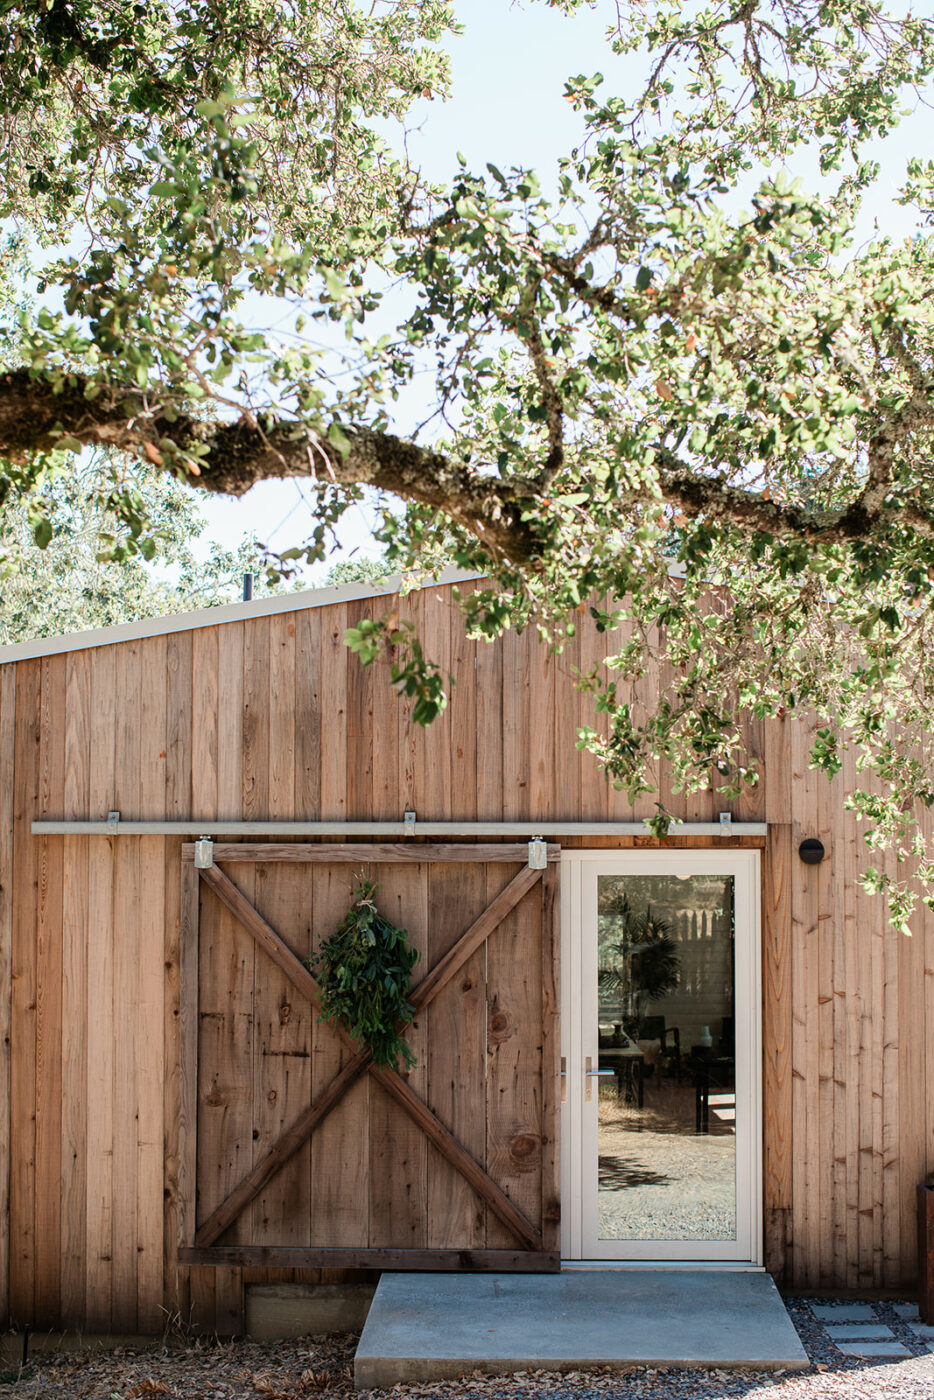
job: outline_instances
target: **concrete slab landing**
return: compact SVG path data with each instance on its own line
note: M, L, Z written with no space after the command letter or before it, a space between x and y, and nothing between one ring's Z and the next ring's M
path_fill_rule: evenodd
M531 1369L566 1371L593 1366L705 1366L773 1369L806 1367L807 1357L771 1277L765 1274L714 1271L641 1269L620 1271L573 1271L550 1275L382 1274L355 1357L355 1385L360 1389L451 1378L474 1371L493 1375Z

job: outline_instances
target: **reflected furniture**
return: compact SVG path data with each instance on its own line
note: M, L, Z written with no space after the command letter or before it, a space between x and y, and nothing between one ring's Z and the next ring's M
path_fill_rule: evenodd
M690 1064L695 1092L695 1133L699 1135L709 1133L709 1097L712 1089L716 1091L733 1088L735 1078L735 1062L734 1057L704 1054L700 1047L693 1047L690 1058Z
M599 1067L613 1070L616 1075L618 1096L628 1103L636 1102L639 1108L643 1108L644 1096L644 1054L640 1048L631 1043L627 1046L613 1047L601 1047L599 1051Z

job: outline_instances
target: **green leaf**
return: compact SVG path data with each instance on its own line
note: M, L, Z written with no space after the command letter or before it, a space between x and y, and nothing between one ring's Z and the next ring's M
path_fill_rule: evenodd
M340 424L333 422L329 426L327 432L328 441L338 450L342 457L346 458L351 452L352 444Z
M205 99L196 104L195 110L199 115L211 118L223 115L231 104L232 99L221 93L217 100Z
M329 267L324 267L322 273L324 281L331 296L336 299L340 299L346 294L347 286L343 278L333 269Z

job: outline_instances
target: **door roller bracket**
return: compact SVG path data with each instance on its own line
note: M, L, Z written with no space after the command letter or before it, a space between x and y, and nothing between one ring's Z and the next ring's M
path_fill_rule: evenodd
M194 866L199 869L207 869L212 867L214 863L213 854L213 840L209 837L202 837L194 843Z
M547 868L547 843L541 838L537 837L528 842L528 867L532 869L543 870Z

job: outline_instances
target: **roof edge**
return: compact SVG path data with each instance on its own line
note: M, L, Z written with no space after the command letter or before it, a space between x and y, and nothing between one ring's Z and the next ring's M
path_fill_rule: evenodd
M116 624L107 627L45 637L0 646L0 664L95 648L125 642L334 604L398 594L413 575L396 574L388 577L382 586L371 583L349 583L329 588L314 589L204 608L185 613L167 614L139 621ZM484 577L484 575L449 567L436 573L418 577L417 588L454 585Z

